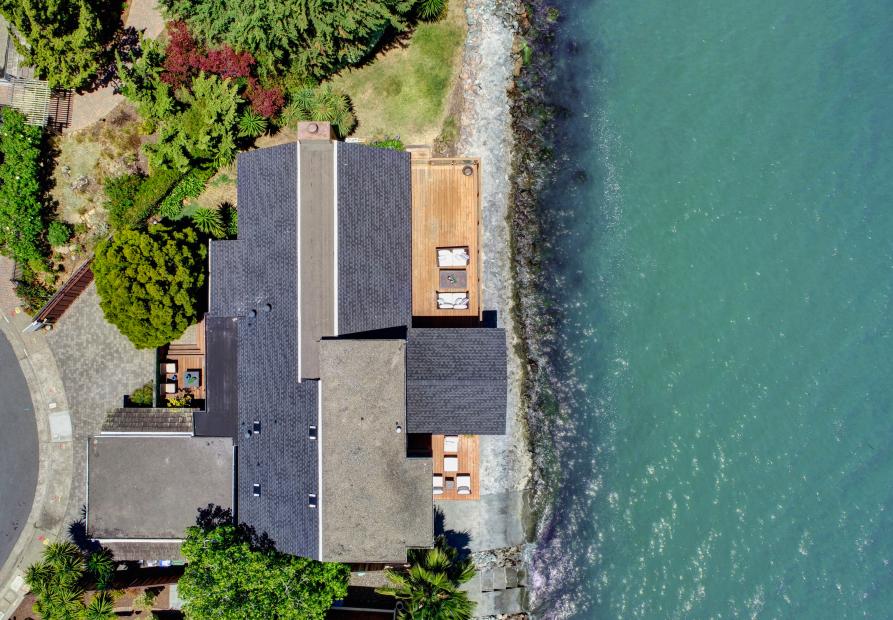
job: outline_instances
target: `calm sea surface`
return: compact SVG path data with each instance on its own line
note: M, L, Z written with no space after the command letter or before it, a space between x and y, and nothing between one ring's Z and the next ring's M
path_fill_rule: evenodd
M575 394L557 439L562 471L551 517L544 523L535 562L536 602L545 618L893 618L893 176L893 1L757 0L750 2L627 0L557 2L561 15L553 97L569 111L557 126L560 167L543 198L551 243L543 285L565 311L555 363Z

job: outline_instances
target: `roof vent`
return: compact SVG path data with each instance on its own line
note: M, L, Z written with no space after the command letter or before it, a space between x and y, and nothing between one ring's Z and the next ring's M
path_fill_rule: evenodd
M269 303L267 303L262 306L262 310L265 312L270 312L272 309L272 305Z
M260 434L261 430L261 423L258 419L253 421L253 425L252 432L255 434Z
M462 171L463 175L468 176L472 176L474 172L474 170L472 166L471 165L467 165L463 167Z
M244 432L246 438L250 438L252 436L252 432L250 430L246 430L245 433Z
M403 430L399 422L396 422L395 425L395 432L399 434L402 433Z
M248 316L251 317L256 317L257 313L258 312L254 309L252 309L248 311Z
M261 494L261 485L259 484L253 484L253 496L258 498Z
M309 123L306 127L308 132L313 134L318 133L319 129L319 127L317 123Z
M317 506L317 498L316 494L309 494L308 499L308 506L311 508L316 508Z
M309 435L310 439L316 439L317 437L317 426L315 425L310 425L309 430Z

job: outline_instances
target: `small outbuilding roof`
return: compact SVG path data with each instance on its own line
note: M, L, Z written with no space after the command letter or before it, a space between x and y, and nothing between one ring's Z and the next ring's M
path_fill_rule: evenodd
M322 485L320 503L322 524L321 559L325 561L404 563L409 548L431 546L433 539L432 463L430 458L407 458L405 423L405 342L401 340L323 340L320 347L321 397Z
M427 328L409 330L407 345L406 410L408 431L412 433L453 434L505 434L507 406L507 347L505 330L500 328Z
M124 437L120 436L102 436L89 439L88 456L87 521L88 534L95 539L125 539L136 540L183 539L187 527L195 524L199 510L211 503L228 509L233 506L233 448L231 438L210 438L155 436Z

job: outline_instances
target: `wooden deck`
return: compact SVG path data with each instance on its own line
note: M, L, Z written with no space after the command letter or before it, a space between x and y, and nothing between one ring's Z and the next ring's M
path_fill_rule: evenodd
M449 158L445 159L429 159L413 156L411 163L412 201L412 311L413 317L480 317L481 303L480 273L481 269L480 246L480 162L476 159ZM441 288L437 252L438 248L467 248L471 257L465 269L467 273L467 286L459 288ZM468 309L438 309L436 295L440 292L468 292ZM469 166L473 172L469 176L463 172Z
M177 372L177 390L181 393L186 390L184 375L185 371L196 370L200 371L200 384L198 388L193 388L189 390L194 399L201 400L205 398L206 377L205 360L205 338L204 319L188 329L181 338L164 347L159 350L159 361L162 365L168 362L176 362ZM160 372L159 389L160 403L164 403L167 396L163 390L163 384L167 382L162 368Z
M433 496L435 500L480 500L480 473L479 450L479 437L475 435L460 435L458 453L458 472L444 473L444 435L432 435L433 475L443 475L445 480L444 490L442 494ZM456 478L459 474L471 476L471 495L459 495L455 483ZM448 488L451 480L453 482L452 488Z

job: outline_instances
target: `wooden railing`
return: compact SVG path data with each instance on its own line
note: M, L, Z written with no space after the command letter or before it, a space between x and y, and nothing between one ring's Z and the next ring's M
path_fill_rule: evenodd
M92 261L92 257L86 260L73 272L71 276L35 316L32 323L25 330L26 332L35 331L46 325L55 323L88 286L93 280L93 274L90 266Z

